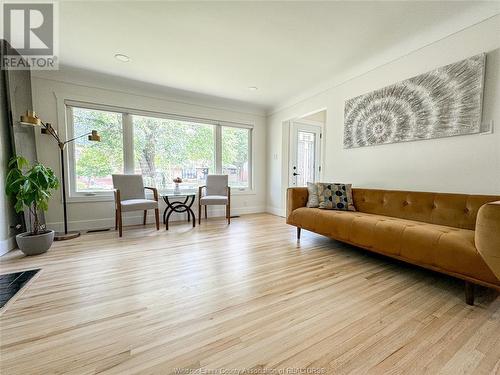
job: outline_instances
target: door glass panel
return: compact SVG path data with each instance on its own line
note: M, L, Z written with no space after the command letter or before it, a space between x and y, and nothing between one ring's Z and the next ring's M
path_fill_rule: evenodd
M306 186L308 182L314 182L315 180L315 133L302 131L299 130L297 134L298 134L297 145L297 182L296 186Z

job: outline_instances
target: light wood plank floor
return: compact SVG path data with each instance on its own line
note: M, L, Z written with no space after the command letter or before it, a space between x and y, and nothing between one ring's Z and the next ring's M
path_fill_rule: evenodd
M226 226L223 219L215 219L194 228L185 223L157 232L151 226L126 228L122 240L113 232L88 234L72 241L56 243L46 255L24 258L18 250L0 258L0 273L40 267L39 276L1 316L1 374L187 374L203 367L205 374L240 374L244 368L251 374L344 374L348 373L399 374L498 374L500 370L500 299L494 291L481 288L474 307L464 304L462 281L396 262L305 231L299 244L295 239L295 228L287 226L282 218L261 214L244 216Z

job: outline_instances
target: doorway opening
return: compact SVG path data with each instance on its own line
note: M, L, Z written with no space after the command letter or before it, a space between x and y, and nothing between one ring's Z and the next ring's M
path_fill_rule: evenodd
M322 110L290 121L289 126L289 161L288 166L289 186L294 187L307 186L307 182L316 182L320 180L322 170L322 141L324 129L326 121L326 110Z

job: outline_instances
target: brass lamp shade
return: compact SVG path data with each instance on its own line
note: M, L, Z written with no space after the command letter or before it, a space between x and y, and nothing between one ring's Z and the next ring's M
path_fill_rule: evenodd
M101 137L100 136L96 130L92 130L90 135L88 136L88 140L91 141L99 142L101 141Z
M35 126L41 126L41 121L38 117L34 111L31 111L27 110L25 115L21 115L21 117L20 122L24 124L29 124Z

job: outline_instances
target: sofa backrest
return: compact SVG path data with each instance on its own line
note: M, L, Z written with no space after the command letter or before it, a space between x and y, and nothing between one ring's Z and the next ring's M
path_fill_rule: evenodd
M447 193L418 192L371 189L352 188L353 198L356 210L362 212L419 221L465 229L475 230L475 226L477 213L480 207L486 203L500 200L500 196L484 195L451 194Z

